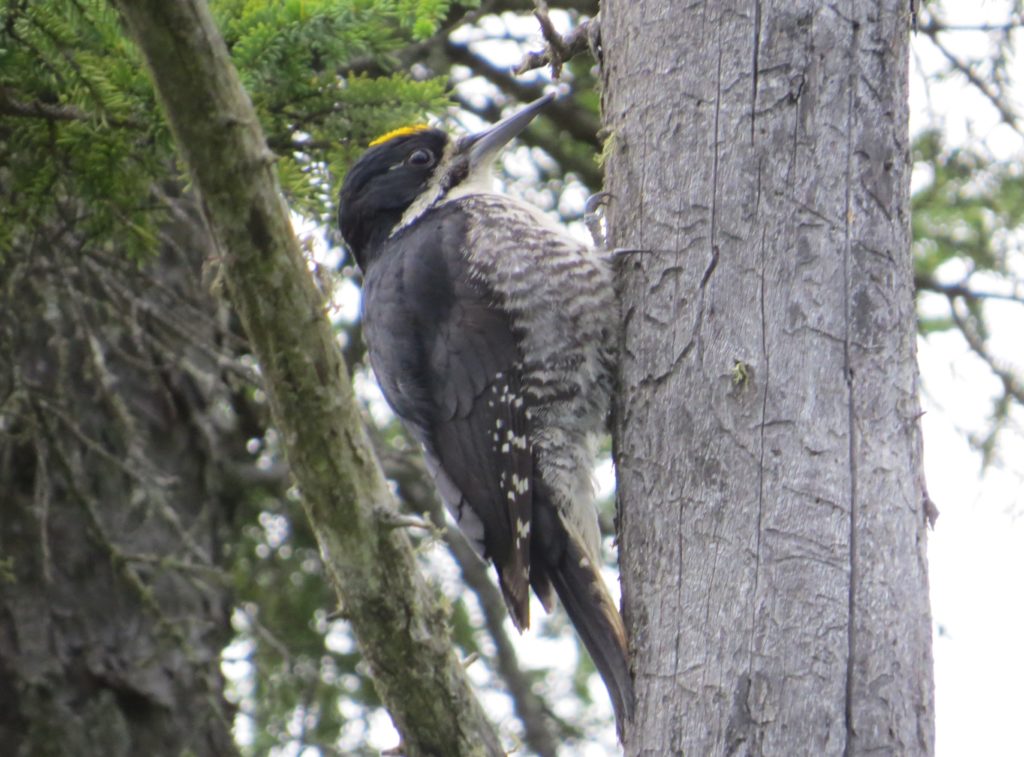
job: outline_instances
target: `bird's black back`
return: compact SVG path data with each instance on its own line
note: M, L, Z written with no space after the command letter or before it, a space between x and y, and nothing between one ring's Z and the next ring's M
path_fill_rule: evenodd
M478 550L496 563L519 624L527 623L529 534L520 535L522 550L516 550L517 533L528 529L532 510L532 489L516 492L513 484L532 480L533 462L527 435L526 402L514 403L520 396L520 356L510 319L486 284L473 274L464 253L467 217L459 203L449 203L428 211L419 222L386 241L364 277L364 330L374 371L386 399L420 442L447 506Z

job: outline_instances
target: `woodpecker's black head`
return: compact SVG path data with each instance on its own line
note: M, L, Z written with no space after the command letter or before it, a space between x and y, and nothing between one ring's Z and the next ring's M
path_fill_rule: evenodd
M447 134L435 129L413 127L389 134L374 142L347 173L341 192L339 204L339 222L341 233L360 266L365 270L367 252L385 240L400 221L407 208L427 189L450 140Z
M382 243L397 230L411 223L431 207L443 201L454 187L480 184L481 191L487 191L490 168L500 150L526 127L539 111L555 98L549 94L531 103L483 132L454 139L441 131L421 126L402 128L378 138L351 168L344 181L339 198L339 225L343 237L364 272Z

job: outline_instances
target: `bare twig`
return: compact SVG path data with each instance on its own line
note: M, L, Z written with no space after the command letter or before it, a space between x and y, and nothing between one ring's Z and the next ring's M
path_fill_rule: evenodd
M518 81L505 70L494 65L485 57L476 53L468 46L448 41L443 49L452 62L466 66L505 93L524 103L543 95L543 86L539 84L528 84ZM600 128L599 120L575 107L568 100L556 100L544 110L545 117L550 119L561 129L577 140L592 146L595 150L600 149L601 144L597 137L597 133ZM501 112L496 112L485 116L498 116ZM590 169L596 171L595 165Z
M38 100L24 101L16 99L9 88L0 87L0 116L41 119L54 122L99 121L99 117L84 111L74 106L48 103ZM104 125L122 128L142 128L146 126L142 121L130 118L103 116Z
M1008 104L1007 99L994 89L991 82L977 73L969 62L963 61L955 55L940 41L938 32L935 28L921 27L928 37L949 63L952 68L963 76L989 101L999 114L1000 118L1017 133L1024 136L1024 130L1021 126L1019 117Z
M1013 302L1024 304L1024 294L1018 293L1002 293L973 289L965 283L949 284L942 284L930 276L918 275L915 278L915 288L919 291L926 291L943 295L949 298L962 298L966 300L995 300Z
M1019 404L1024 405L1024 385L1012 371L1001 365L999 360L991 353L982 336L957 310L954 303L955 298L950 297L950 309L953 320L962 334L970 349L987 364L989 368L1002 384L1004 395L1011 398Z
M554 29L543 3L534 14L538 21L547 44L546 50L527 53L514 71L517 76L536 69L551 65L552 77L557 80L560 76L562 65L577 55L590 51L590 41L599 29L599 21L597 17L585 20L563 37Z
M49 104L36 100L28 102L20 101L13 98L9 89L5 87L0 87L0 115L13 117L32 118L39 118L52 121L71 121L88 120L88 116L83 112L74 106Z
M932 18L923 23L919 24L917 30L930 36L936 33L965 31L978 32L1008 32L1024 27L1024 15L1019 15L1006 22L997 24L988 23L970 24L951 24Z
M51 475L49 469L49 449L45 434L36 432L33 436L36 454L36 460L34 488L34 507L38 520L43 579L46 584L51 584L53 580L53 567L50 544L49 527L49 518L52 493Z

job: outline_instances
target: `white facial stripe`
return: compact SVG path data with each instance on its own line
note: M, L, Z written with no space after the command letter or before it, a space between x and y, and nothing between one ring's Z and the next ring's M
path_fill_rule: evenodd
M446 191L443 186L446 175L444 168L449 166L457 147L457 140L451 140L447 146L438 164L439 168L426 188L407 209L399 222L392 230L389 236L393 236L401 230L414 222L428 210L443 200L447 201L468 195L492 192L493 186L492 165L480 165L458 184Z
M443 154L438 162L439 170L435 171L428 185L425 189L406 210L398 224L392 230L390 236L394 236L397 232L413 223L418 218L441 199L445 192L442 186L445 175L444 167L449 164L456 148L456 140L451 140L446 146Z

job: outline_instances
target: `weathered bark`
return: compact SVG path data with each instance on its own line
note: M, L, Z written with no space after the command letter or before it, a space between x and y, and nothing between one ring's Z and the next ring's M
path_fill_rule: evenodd
M114 0L127 27L146 60L177 145L202 198L209 223L221 249L220 266L233 303L259 361L275 423L334 584L380 694L404 740L404 751L411 755L503 754L503 750L474 696L450 642L442 601L418 573L407 534L395 525L393 501L365 435L348 378L321 300L294 238L264 136L204 0Z
M247 458L245 439L228 409L234 404L217 358L226 337L223 308L198 282L198 270L210 247L198 210L186 199L168 200L178 213L162 228L162 253L143 268L113 252L106 254L76 232L87 212L69 200L50 228L24 228L20 243L0 263L0 550L0 751L11 756L180 755L211 757L234 754L230 708L221 695L220 654L229 635L230 591L222 545L236 498L244 495L227 471Z
M622 271L625 328L617 438L624 603L634 648L639 710L626 739L626 754L931 754L933 747L933 698L911 259L909 249L907 94L908 4L903 0L835 4L717 0L695 5L660 0L603 2L604 107L611 143L607 188L611 191L610 227L614 246L652 250L626 257Z

